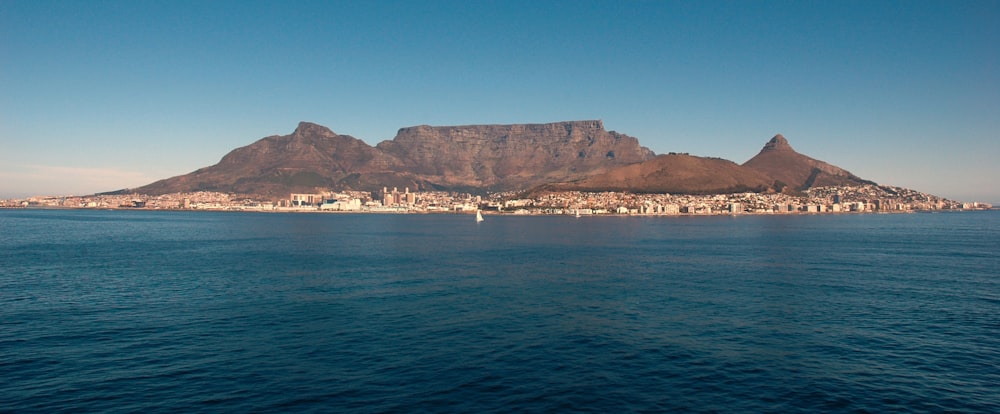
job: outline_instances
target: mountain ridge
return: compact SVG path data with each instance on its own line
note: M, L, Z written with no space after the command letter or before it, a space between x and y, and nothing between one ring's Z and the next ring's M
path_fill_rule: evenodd
M808 157L795 151L783 135L777 134L769 140L755 156L741 165L725 159L670 153L642 163L617 168L608 172L568 182L553 183L542 186L534 190L611 191L626 191L646 193L718 194L738 192L800 192L815 186L875 184L834 165Z
M291 134L269 136L229 152L217 164L186 174L161 180L132 190L139 193L154 194L203 190L260 194L275 197L284 196L291 192L311 192L320 189L346 189L375 191L385 187L410 187L414 189L450 189L480 191L501 191L522 189L553 181L576 178L602 172L618 166L644 161L656 156L650 149L641 146L636 138L605 130L601 120L532 124L442 126L438 127L425 125L401 128L396 137L373 146L348 135L338 135L327 127L302 121Z
M216 164L185 174L157 181L129 191L153 195L179 192L214 191L264 195L281 199L290 193L335 190L378 191L386 187L473 192L521 191L536 189L702 194L741 192L799 192L814 186L875 184L841 168L796 152L785 137L779 133L770 139L755 156L742 164L723 159L672 153L658 156L633 137L605 129L600 119L536 124L499 124L444 126L420 125L400 128L395 137L372 146L349 135L341 135L324 126L302 121L291 134L268 136L229 152Z

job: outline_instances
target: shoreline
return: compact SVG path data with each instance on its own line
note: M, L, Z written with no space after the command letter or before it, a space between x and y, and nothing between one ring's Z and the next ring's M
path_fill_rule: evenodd
M486 217L564 217L579 218L602 217L713 217L764 216L811 216L889 214L926 214L976 212L1000 210L1000 208L993 207L989 208L947 209L930 210L926 209L874 211L825 211L821 212L805 211L773 212L774 211L730 213L732 212L706 213L646 214L618 213L612 212L583 214L578 217L569 212L559 213L529 212L498 212L494 210L479 210ZM345 211L310 209L295 209L281 208L267 210L263 209L241 208L146 208L124 207L83 207L61 206L0 206L0 210L63 210L86 211L124 211L147 212L201 212L232 213L291 214L325 214L382 215L465 215L474 216L477 211L431 211L411 210L389 211L362 210L358 211Z

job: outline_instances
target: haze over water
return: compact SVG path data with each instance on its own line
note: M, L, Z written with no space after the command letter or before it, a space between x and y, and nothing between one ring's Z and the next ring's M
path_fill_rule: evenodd
M581 411L887 412L908 411L1000 412L1000 255L997 211L931 214L645 218L597 217L488 217L481 224L464 215L274 214L0 209L0 411L203 411L306 412L463 411L470 412Z

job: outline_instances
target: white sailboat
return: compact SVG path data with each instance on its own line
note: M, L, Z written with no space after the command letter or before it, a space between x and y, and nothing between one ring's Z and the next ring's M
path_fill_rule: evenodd
M476 217L475 221L477 222L481 222L485 220L484 219L479 209L476 212Z
M580 214L579 209L576 209L575 212L575 218L580 218Z

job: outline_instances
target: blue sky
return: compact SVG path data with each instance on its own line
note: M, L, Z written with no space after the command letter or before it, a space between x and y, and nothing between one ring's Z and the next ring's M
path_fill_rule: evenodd
M641 2L597 1L536 2L532 1L38 1L0 0L0 198L47 194L84 194L138 186L214 164L229 151L270 135L291 133L299 121L312 121L373 144L392 138L404 126L529 123L602 118L606 128L630 135L657 153L681 152L745 162L774 135L781 132L798 151L882 184L902 186L960 200L1000 203L1000 6L1000 1L732 1Z

